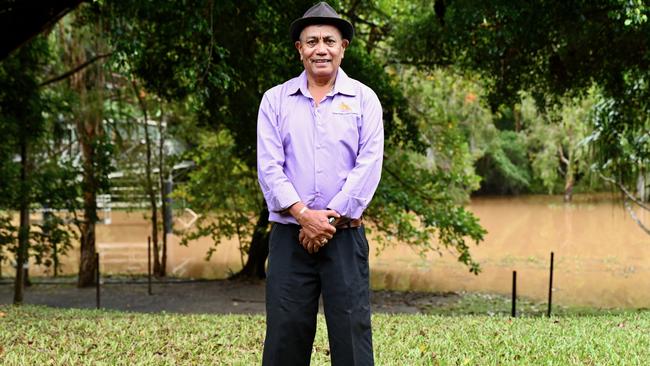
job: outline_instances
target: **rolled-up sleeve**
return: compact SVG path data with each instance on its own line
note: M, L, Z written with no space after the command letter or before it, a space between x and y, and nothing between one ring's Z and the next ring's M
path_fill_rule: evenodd
M360 217L369 204L377 188L381 175L383 157L384 135L381 106L376 94L369 89L366 89L362 104L362 119L359 140L359 149L354 168L350 172L342 188L330 201L327 207L336 211L343 216L355 219Z
M257 161L258 179L265 199L270 211L279 212L285 210L300 200L299 196L295 188L285 174L283 168L285 160L285 156L277 120L277 115L273 107L272 96L268 95L273 91L269 91L264 96L260 105L257 124Z

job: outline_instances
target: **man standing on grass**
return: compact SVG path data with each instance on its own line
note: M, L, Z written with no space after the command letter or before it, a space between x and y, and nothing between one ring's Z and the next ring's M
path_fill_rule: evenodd
M290 33L305 69L299 76L269 90L263 96L258 114L257 148L259 182L268 206L273 227L270 234L266 300L266 335L263 358L263 365L309 365L315 332L319 298L322 294L332 360L333 365L373 365L369 291L368 244L362 224L362 214L370 202L380 179L383 154L383 130L381 105L375 93L365 85L347 76L339 66L354 34L352 25L341 18L326 2L320 2L291 24Z

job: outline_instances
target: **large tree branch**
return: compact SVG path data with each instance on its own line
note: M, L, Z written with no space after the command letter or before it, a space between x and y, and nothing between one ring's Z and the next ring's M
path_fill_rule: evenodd
M628 199L624 200L624 204L627 210L632 218L637 224L640 228L646 232L646 234L650 235L650 228L644 225L644 223L640 220L631 206Z
M373 28L377 28L382 30L383 32L384 28L384 27L376 23L363 18L362 18L356 14L351 12L347 12L342 14L346 15L346 17L350 18L353 22L367 25Z
M385 165L382 169L390 175L401 185L405 188L417 194L421 199L430 204L436 204L427 193L415 186L406 181L397 173L393 171ZM386 156L384 156L384 160L386 160Z
M625 186L621 183L612 178L607 177L605 176L601 173L599 173L599 176L606 181L611 183L617 186L624 194L627 198L628 199L636 204L645 210L650 211L650 206L649 206L637 198L627 190Z
M4 2L0 7L0 60L4 59L13 51L40 33L51 27L70 11L74 9L81 3L88 0L51 0L47 1L37 0L21 0Z
M89 66L100 59L105 58L111 56L114 52L108 52L110 53L96 55L96 56L79 65L73 69L66 72L58 76L48 80L40 84L39 83L39 87L43 87L48 85L65 79L71 76Z
M570 165L570 161L568 160L564 154L562 145L560 144L559 143L558 150L559 156L561 161L568 167Z

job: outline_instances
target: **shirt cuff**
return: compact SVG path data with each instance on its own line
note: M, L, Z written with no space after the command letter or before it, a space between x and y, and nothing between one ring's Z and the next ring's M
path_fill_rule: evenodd
M282 212L286 210L295 203L300 201L300 198L295 190L291 184L286 184L279 187L275 191L271 190L264 192L264 194L269 210L275 212Z
M356 219L360 218L363 212L369 203L370 200L359 197L355 197L347 194L343 192L339 192L330 202L327 206L330 209L334 210L344 217L352 219Z

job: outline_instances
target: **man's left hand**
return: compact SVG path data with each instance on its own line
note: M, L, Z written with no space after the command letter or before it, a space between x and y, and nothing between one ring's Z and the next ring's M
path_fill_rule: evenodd
M302 246L311 254L318 252L319 249L325 245L326 245L328 240L324 237L319 237L309 240L309 239L302 229L299 232L299 241Z

